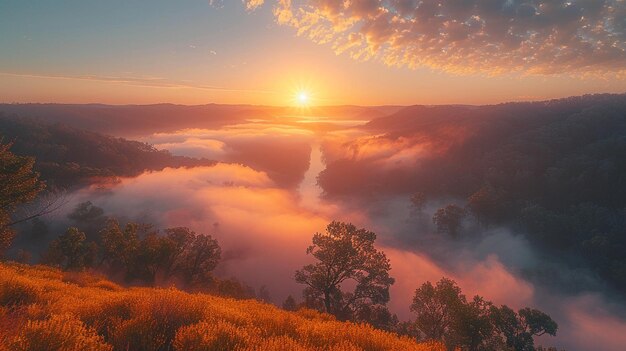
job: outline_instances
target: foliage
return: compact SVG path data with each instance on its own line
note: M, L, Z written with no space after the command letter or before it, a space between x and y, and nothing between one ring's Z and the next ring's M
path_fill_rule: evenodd
M295 300L292 295L289 295L285 300L282 305L282 308L287 311L296 311L298 308L297 304Z
M427 282L417 289L410 310L415 313L416 318L411 325L404 325L405 333L420 338L431 340L443 340L449 349L459 348L472 351L498 351L510 349L518 351L535 351L533 336L539 336L544 334L555 335L558 327L556 323L546 314L536 309L524 308L517 313L506 306L497 307L479 296L475 296L472 300L468 301L454 281L443 277L435 286Z
M53 314L49 319L43 320L29 320L20 329L8 348L12 351L54 351L77 350L111 351L113 348L105 343L102 337L97 335L94 331L86 327L82 322L71 315L66 314L60 315Z
M31 201L44 189L45 184L39 180L39 174L33 171L35 160L31 157L26 157L18 156L9 150L13 144L4 144L0 137L0 258L12 243L15 233L10 227L12 223L11 216L18 206Z
M505 338L507 346L514 348L515 350L526 351L535 351L534 347L533 336L540 336L545 334L552 335L556 335L558 327L556 323L547 314L535 309L526 308L520 309L517 313L505 305L498 307L492 306L490 313L496 330Z
M168 151L158 150L146 143L111 137L58 124L46 124L40 121L21 118L0 117L0 134L14 139L13 148L16 155L35 157L37 162L29 161L49 184L56 187L65 188L89 184L96 179L114 179L118 177L136 176L147 170L158 170L168 167L175 167L213 165L214 161L171 155Z
M128 279L139 279L154 284L157 274L161 274L164 280L175 278L181 280L188 288L202 288L212 284L213 280L211 273L217 265L221 256L221 250L217 241L209 235L197 234L186 227L168 228L163 235L158 234L151 225L132 223L127 223L123 230L115 219L109 219L107 225L100 233L102 252L102 261L113 271L123 271Z
M0 327L11 317L12 327L0 330L0 339L8 340L11 345L19 345L14 350L57 350L58 341L65 342L64 349L123 350L221 350L230 349L246 351L275 350L303 350L310 351L333 350L368 350L445 351L444 346L436 342L420 343L363 325L336 321L328 315L308 310L290 312L253 300L234 300L202 294L190 294L174 289L137 288L112 290L101 288L96 281L83 280L85 286L62 282L63 273L50 268L15 264L0 264L0 286L13 281L40 287L37 300L29 308L16 310L12 315L0 313Z
M80 270L92 266L98 249L96 243L87 243L85 233L74 227L70 227L64 234L60 236L51 243L46 258L47 263L59 266L67 270Z
M304 291L305 297L310 305L316 306L321 304L325 312L332 314L342 319L356 319L358 310L368 305L385 305L389 300L389 287L394 283L394 279L389 276L390 264L385 254L374 247L376 234L364 229L357 229L354 225L333 221L327 227L325 233L317 233L312 237L313 245L307 249L307 254L311 254L318 262L305 266L295 274L296 281L307 286ZM355 287L352 292L342 291L342 285L348 282L354 283Z
M437 231L441 233L445 233L453 237L457 237L462 226L462 220L466 215L466 211L462 208L454 204L450 204L437 210L433 217L433 221L437 227Z
M392 115L371 121L365 128L372 136L367 141L389 144L397 143L430 151L412 161L380 167L381 160L351 157L338 158L329 163L317 179L327 196L405 195L421 192L428 201L450 198L467 199L470 210L482 225L506 225L525 237L537 248L546 252L546 256L577 268L581 263L622 293L626 292L626 264L622 261L626 250L626 238L623 234L626 227L626 110L626 94L613 95L602 94L539 102L513 103L484 106L410 106ZM359 148L356 141L348 147Z

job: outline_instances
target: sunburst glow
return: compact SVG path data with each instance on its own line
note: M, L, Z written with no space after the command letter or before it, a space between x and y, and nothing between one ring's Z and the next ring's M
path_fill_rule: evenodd
M300 92L298 95L298 101L302 104L307 104L309 100L309 96L307 92Z

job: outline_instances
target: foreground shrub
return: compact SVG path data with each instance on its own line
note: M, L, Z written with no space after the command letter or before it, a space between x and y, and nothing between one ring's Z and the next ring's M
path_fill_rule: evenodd
M22 305L28 305L36 302L40 293L40 288L28 281L19 277L10 277L12 278L0 282L0 306L14 307Z
M13 307L0 307L0 350L68 350L172 351L176 350L297 351L446 351L440 343L423 344L366 326L336 321L333 316L306 309L293 313L253 300L237 300L202 294L190 294L174 289L134 288L129 289L116 286L112 289L103 289L100 283L78 274L64 275L57 271L26 266L0 263L0 288L10 291L3 296L21 296L4 299Z
M14 351L72 351L76 350L95 351L111 351L112 347L106 344L101 336L99 336L92 330L87 328L81 321L70 315L53 315L48 320L38 321L28 321L24 327L22 327L18 334L10 344L8 349Z
M118 320L116 325L109 326L111 337L111 342L118 350L144 350L149 351L170 349L177 331L181 327L196 323L204 318L204 307L201 300L174 290L154 290L153 294L146 294L139 299L136 305L131 307L131 317L127 320Z
M318 351L315 349L303 346L293 339L289 337L285 336L279 336L261 340L258 344L250 346L245 351L264 351L268 350L277 351Z
M258 331L254 328L243 328L224 321L219 321L216 323L203 322L182 328L177 332L174 344L174 349L182 351L219 351L226 350L243 351L247 349L255 340L259 341Z

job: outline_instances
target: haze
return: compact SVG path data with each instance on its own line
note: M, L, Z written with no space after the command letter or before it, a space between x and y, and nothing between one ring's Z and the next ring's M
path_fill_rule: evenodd
M156 268L151 280L121 273L97 249L107 219L150 224L161 238L168 228L186 227L218 241L222 258L207 275L252 291L250 296L280 306L290 296L310 308L324 309L309 300L294 273L317 260L307 252L314 235L336 220L376 232L375 246L387 255L394 280L386 307L402 321L413 320L415 313L409 309L419 286L446 277L454 280L469 299L478 294L498 306L539 308L559 323L557 336L535 335L534 344L572 351L594 350L619 351L626 345L626 45L626 0L465 0L362 0L56 1L0 1L0 151L27 158L47 189L11 210L0 209L0 232L10 226L15 238L6 249L6 259L35 264L63 267L50 253L68 227L77 227L94 246L96 260L80 270L102 274L121 285L192 287L179 276L166 280ZM60 207L31 216L33 209L55 196L62 199Z

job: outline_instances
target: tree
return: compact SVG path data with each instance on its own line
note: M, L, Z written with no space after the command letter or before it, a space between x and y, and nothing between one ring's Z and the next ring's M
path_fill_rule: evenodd
M438 209L436 213L434 214L433 219L434 224L437 226L437 231L441 233L446 233L452 237L457 237L462 225L462 221L466 215L466 211L462 208L454 204L450 204L445 207Z
M218 264L221 257L221 249L217 241L209 235L201 234L192 233L192 239L190 243L181 254L176 267L176 271L180 272L187 283L196 286L202 286L211 281L211 273Z
M295 300L292 295L289 295L283 303L282 308L287 311L296 311L298 308L297 304Z
M45 188L45 184L39 180L39 174L33 170L35 160L30 157L22 157L14 154L9 150L12 144L3 144L0 139L0 257L9 248L16 233L10 227L23 219L15 220L11 218L15 210L21 205L32 201Z
M555 336L558 328L557 323L548 315L538 310L527 308L520 309L517 313L507 306L505 305L498 307L492 306L490 310L491 319L497 332L504 337L507 346L511 347L519 351L535 351L533 336L540 336L546 334Z
M131 273L133 261L136 256L139 245L138 230L138 225L134 223L128 223L122 231L116 219L109 219L105 228L101 230L100 235L102 262L107 264L109 268L115 271L124 270L128 277Z
M488 220L500 220L502 209L499 205L500 197L494 188L489 186L484 186L468 198L468 205L469 209L476 219L479 224L486 224Z
M155 282L157 273L162 270L162 268L168 264L167 260L169 259L171 247L168 244L167 238L162 237L155 231L151 231L144 236L142 240L139 241L136 254L133 259L133 263L130 271L133 278L138 278L152 284Z
M75 227L70 227L64 234L60 236L51 243L47 255L47 263L57 265L67 270L80 270L91 265L93 260L94 250L92 244L86 242L86 234Z
M196 234L186 227L177 227L165 229L165 237L166 255L163 260L164 275L169 278L176 270L181 268L181 257L192 244Z
M88 238L92 239L96 238L99 230L106 225L107 218L104 214L104 210L101 208L94 205L91 201L88 201L77 204L73 211L67 215L67 218L71 220L76 226L84 230Z
M487 350L491 349L501 351L502 339L494 335L494 329L490 317L490 312L491 302L485 300L479 296L475 296L472 300L464 304L459 310L455 320L453 337L451 341L455 344L461 346L470 351Z
M418 332L418 336L414 334L409 325L402 325L405 333L420 338L443 341L449 349L459 348L463 350L475 351L484 350L497 350L534 351L534 344L533 337L547 334L556 336L557 325L548 315L538 310L527 308L523 308L517 313L506 306L496 307L490 302L485 300L479 296L475 296L472 301L468 301L454 281L443 277L434 287L429 281L416 290L413 302L409 309L417 315L413 325Z
M354 225L333 221L327 227L325 233L315 233L312 240L313 244L307 250L307 254L311 254L318 262L307 265L295 273L296 281L307 286L304 292L305 299L315 305L323 305L323 311L334 315L341 319L354 319L357 310L363 306L374 305L385 305L389 300L389 287L394 283L394 279L389 276L390 264L384 252L377 250L374 246L376 234L364 229L357 229ZM354 286L353 291L349 292L341 290L347 285Z
M409 309L416 314L415 324L417 328L423 335L425 339L432 340L443 340L449 338L456 322L456 318L466 301L465 296L461 294L461 290L454 281L443 277L434 287L431 282L424 283L420 288L416 289L412 304Z
M416 192L411 195L410 200L412 209L417 213L421 213L425 204L426 200L425 195L421 192Z

